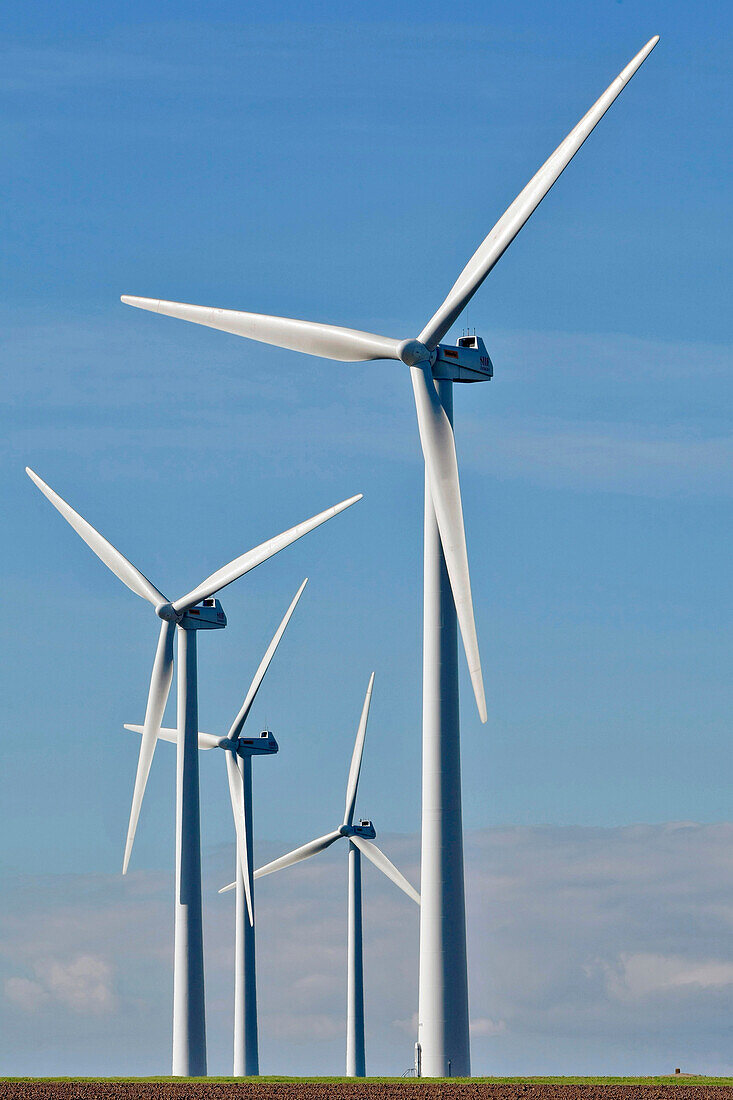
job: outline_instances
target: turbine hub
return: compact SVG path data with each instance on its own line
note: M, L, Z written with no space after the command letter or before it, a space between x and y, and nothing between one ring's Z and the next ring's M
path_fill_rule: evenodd
M161 604L155 608L156 615L165 621L178 623L182 617L181 613L177 613L170 602Z
M422 362L428 361L432 362L436 352L431 352L425 345L418 340L413 339L404 341L400 345L398 350L401 361L410 366L415 366Z

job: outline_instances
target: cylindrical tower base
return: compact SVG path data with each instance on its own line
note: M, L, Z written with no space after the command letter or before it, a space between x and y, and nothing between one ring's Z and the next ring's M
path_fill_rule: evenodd
M470 1058L460 759L457 617L426 474L425 493L423 666L422 837L418 1033L422 1077L470 1076ZM439 382L437 391L452 422L452 382Z
M259 1076L257 1001L256 980L255 926L250 924L240 858L237 850L236 899L234 1051L233 1076ZM252 787L252 757L247 755L236 759L243 779L244 801L244 814L246 826L250 891L254 909Z
M347 1029L346 1072L347 1076L362 1077L366 1076L365 1055L363 973L361 865L361 853L353 843L349 842L348 904L347 983Z
M196 633L178 626L178 646L177 700L178 708L176 816L176 873L175 896L173 1043L172 1072L174 1076L203 1076L207 1075L205 1016L201 880Z

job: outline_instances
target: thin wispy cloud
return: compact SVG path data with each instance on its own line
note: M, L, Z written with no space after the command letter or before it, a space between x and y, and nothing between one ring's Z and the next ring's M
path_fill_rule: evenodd
M633 1001L650 998L659 995L678 995L687 991L693 994L706 990L722 989L733 985L733 961L706 959L697 960L675 955L668 956L651 953L630 953L622 952L614 965L606 962L599 964L602 968L610 995L621 1001Z
M470 428L471 442L466 456L474 467L485 464L489 453L493 476L503 480L519 479L552 488L569 488L587 491L605 491L655 497L693 495L730 496L733 492L733 435L700 439L694 430L678 425L664 428L621 423L584 423L539 419L532 422L492 423L490 450L484 443L479 454L478 430L474 421ZM485 440L486 429L480 433Z
M548 827L487 829L468 833L466 853L472 1035L475 1073L661 1072L675 1063L710 1072L731 1072L727 1021L733 1008L733 825L669 824L616 828ZM26 1023L31 1018L44 1028L53 1054L55 1035L64 1033L68 1059L81 1072L90 1061L84 1045L92 1039L109 1073L165 1071L170 1041L171 982L169 876L134 874L123 884L117 876L49 876L10 881L8 909L26 914L26 933L13 917L0 918L2 1060L8 1072L23 1072L34 1056ZM339 1072L344 1055L346 862L332 854L258 882L258 961L262 1062L264 1072ZM399 1073L410 1064L416 1027L418 910L367 867L364 890L368 1065L374 1073ZM228 1072L232 1018L233 905L215 892L234 861L230 845L208 852L205 893L210 1059L212 1072ZM386 837L384 847L411 878L419 879L418 837ZM58 944L54 955L47 954L47 924ZM61 1066L49 1055L45 1073ZM93 896L94 906L84 905L81 895Z
M203 480L223 464L266 459L275 473L292 470L293 462L326 476L335 454L420 466L410 394L400 365L342 366L260 349L247 341L213 338L213 356L203 365L195 353L175 354L175 340L186 346L184 326L128 331L123 322L21 326L15 321L6 335L9 356L25 366L12 377L4 398L10 426L3 445L7 454L75 450L98 458L102 472L134 467L159 477L161 466L150 467L146 455L155 451L162 466L174 466L189 449L188 431L207 434L206 453L196 457L197 476ZM729 369L725 349L717 345L679 345L618 335L505 333L495 337L503 377L495 383L501 406L485 399L478 414L471 405L461 410L458 446L467 477L477 473L554 488L660 497L681 495L728 496L733 492L733 436L724 420L696 415L680 385L692 376L714 413L723 404ZM553 391L556 409L540 410L549 373L560 374L567 400ZM379 381L381 401L371 396L372 380ZM588 401L596 402L597 416L588 418ZM614 392L620 385L627 395L620 402ZM638 393L642 378L646 387L642 401Z

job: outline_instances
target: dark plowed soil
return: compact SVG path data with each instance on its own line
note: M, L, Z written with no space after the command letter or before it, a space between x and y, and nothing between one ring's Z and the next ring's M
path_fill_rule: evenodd
M640 1097L644 1100L733 1100L733 1086L651 1083L642 1085L622 1084L571 1084L531 1082L492 1083L477 1081L446 1083L391 1082L337 1083L310 1081L298 1082L252 1082L234 1083L34 1081L0 1082L0 1100L635 1100Z

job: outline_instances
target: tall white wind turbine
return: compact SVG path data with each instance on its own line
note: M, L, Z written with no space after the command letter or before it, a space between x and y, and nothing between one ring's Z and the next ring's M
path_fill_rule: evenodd
M307 533L362 498L356 495L250 550L210 575L195 589L171 603L146 577L38 476L27 467L28 476L103 563L132 591L152 604L161 624L149 689L123 864L123 875L127 871L143 797L173 677L173 642L177 632L178 648L177 709L176 860L174 948L174 988L172 1072L174 1076L206 1076L206 1054L200 844L196 631L226 627L226 617L215 594Z
M365 1077L365 1056L361 880L361 854L365 855L369 860L416 903L420 905L420 895L400 872L374 843L376 832L371 821L361 820L354 825L355 807L374 678L373 672L369 681L358 728L347 782L344 820L336 829L259 868L254 875L256 879L290 866L317 854L344 837L348 840L349 852L347 935L347 1023L346 1072L348 1076ZM232 884L223 890L234 888Z
M198 735L199 750L224 749L228 784L236 836L235 973L233 1076L259 1075L253 861L252 756L277 754L279 745L268 729L254 737L243 736L244 726L268 668L307 582L306 578L293 599L258 668L241 707L225 738L200 731ZM178 743L177 729L161 728L158 739ZM141 734L144 726L128 724L124 728Z
M494 370L481 338L461 337L456 348L441 343L473 296L604 114L658 42L656 35L639 51L514 200L467 263L446 298L416 338L398 339L315 322L124 295L124 303L292 350L346 362L386 359L398 360L409 366L425 467L423 701L422 853L418 1051L420 1071L424 1076L470 1075L470 1061L460 769L457 648L457 626L460 630L480 719L485 723L487 713L473 610L452 418L452 384L490 380Z

